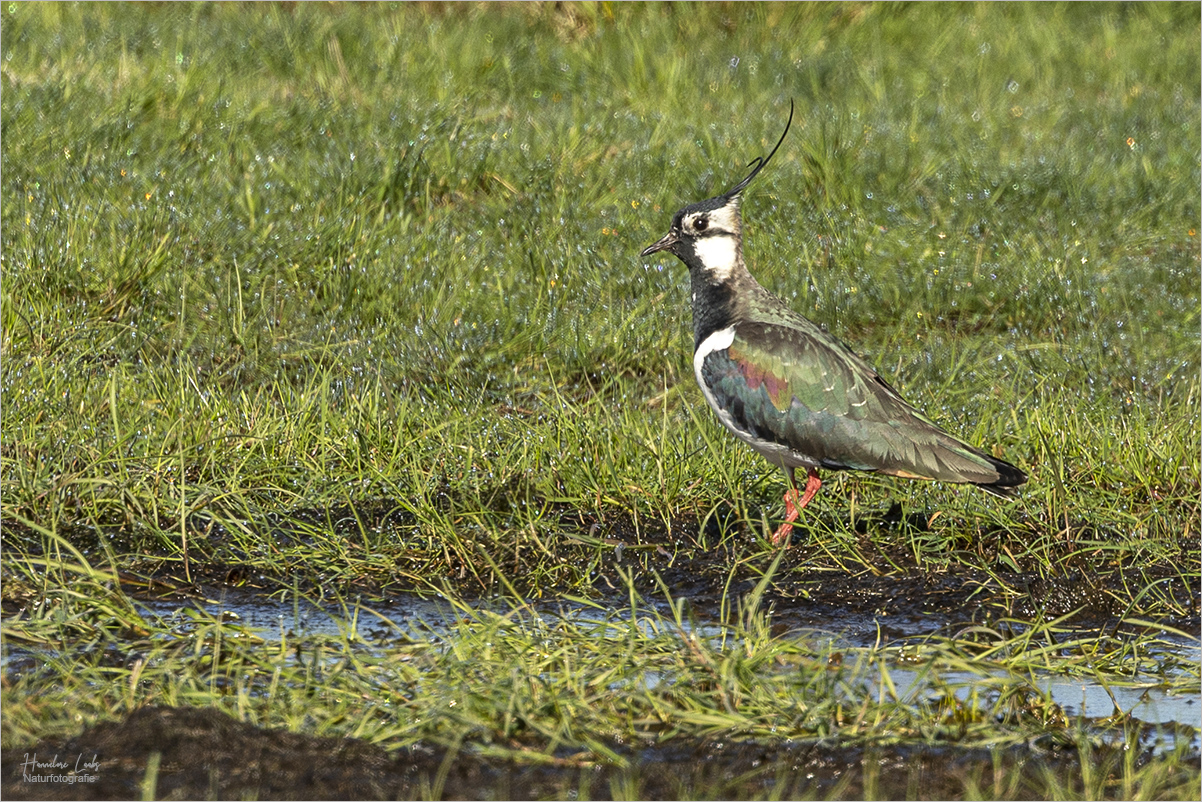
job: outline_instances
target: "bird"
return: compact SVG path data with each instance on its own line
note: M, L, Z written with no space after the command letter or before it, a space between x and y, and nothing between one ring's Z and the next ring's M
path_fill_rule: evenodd
M904 400L873 366L820 326L796 312L758 283L744 262L741 205L743 192L779 150L793 123L793 102L784 132L768 157L758 156L749 163L750 172L726 193L685 206L675 213L668 233L640 253L644 259L662 251L676 256L689 269L694 337L693 365L696 381L722 426L786 474L785 519L771 536L774 546L786 542L799 515L821 487L818 469L868 471L899 477L972 484L996 496L1012 497L1027 478L1022 470L951 435ZM806 470L805 490L798 489L795 469Z

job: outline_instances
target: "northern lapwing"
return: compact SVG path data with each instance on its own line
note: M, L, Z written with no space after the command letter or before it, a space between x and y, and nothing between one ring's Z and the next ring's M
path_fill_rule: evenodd
M786 137L793 117L792 103L785 131L769 155L752 160L749 174L726 193L682 208L675 214L668 234L642 251L643 258L664 250L678 257L690 270L694 330L694 373L704 395L723 426L787 474L786 518L772 536L774 545L786 540L798 515L820 488L818 469L873 471L900 477L973 484L995 495L1010 496L1027 478L1021 470L950 435L901 398L868 362L810 320L793 311L754 280L743 259L740 205L742 192L773 157ZM793 472L802 467L809 474L801 498Z

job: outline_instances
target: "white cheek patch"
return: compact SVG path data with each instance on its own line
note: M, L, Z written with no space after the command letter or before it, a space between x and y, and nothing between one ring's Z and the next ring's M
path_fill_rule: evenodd
M695 251L706 271L723 282L730 277L738 259L737 240L735 236L724 235L699 238L694 244Z
M726 206L713 211L709 213L709 218L711 227L716 227L721 230L737 235L740 230L740 219L737 204L731 203Z

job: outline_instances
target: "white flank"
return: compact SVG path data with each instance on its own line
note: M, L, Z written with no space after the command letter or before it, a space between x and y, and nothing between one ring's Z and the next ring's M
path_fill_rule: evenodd
M732 325L724 329L716 331L708 336L696 349L694 360L695 377L706 396L707 400L713 406L714 402L702 376L701 371L705 358L712 353L729 348L735 338L735 326Z
M737 237L732 235L718 235L697 239L694 244L695 251L706 271L720 281L724 281L730 278L738 258L737 247Z

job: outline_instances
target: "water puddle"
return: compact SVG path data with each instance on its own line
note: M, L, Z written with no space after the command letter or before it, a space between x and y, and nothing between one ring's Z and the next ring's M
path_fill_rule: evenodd
M1035 677L1030 682L1033 689L1042 693L1071 719L1100 720L1127 715L1145 724L1153 725L1188 724L1196 728L1202 718L1202 697L1197 694L1175 694L1165 690L1159 683L1152 681L1145 684L1117 685L1053 676ZM906 699L925 692L929 687L922 672L892 669L890 675L900 698ZM980 676L964 673L950 672L940 675L941 684L951 690L960 701L967 701L982 684ZM1166 741L1160 744L1149 744L1156 752L1174 745ZM1198 648L1182 645L1182 652L1199 656ZM1202 747L1199 734L1194 733L1192 748Z
M186 628L206 618L233 623L269 641L314 637L350 638L383 651L398 637L425 640L438 637L470 613L445 600L401 595L360 607L325 607L303 598L276 599L226 590L207 600L140 600L147 615L161 626ZM1177 694L1166 689L1163 676L1135 677L1126 683L1106 685L1086 678L1038 675L1026 679L1031 688L1061 708L1068 718L1099 720L1126 715L1148 725L1187 724L1194 728L1191 749L1202 747L1197 733L1202 717L1202 693ZM931 617L889 617L887 626L871 615L855 614L826 619L809 614L792 615L775 613L773 623L787 628L790 636L837 648L917 642L947 623ZM915 700L931 691L933 675L931 671L891 668L889 674L899 700ZM578 603L559 601L531 605L533 611L546 618L569 617L602 621L611 611ZM944 672L937 675L937 685L964 701L987 685L988 677L966 673ZM1202 661L1202 646L1183 641L1165 646L1176 660L1196 665ZM717 637L720 628L701 621L690 628L701 637ZM1148 744L1155 752L1173 748L1174 738L1155 735ZM667 602L649 603L666 621L674 614ZM498 602L496 612L508 610Z
M384 601L377 601L364 608L327 608L302 598L280 600L228 590L204 601L148 600L137 602L151 616L167 626L187 626L194 621L193 611L199 611L211 618L239 625L266 639L318 637L348 637L369 644L403 635L423 638L444 629L459 617L450 603L416 596L396 596Z

